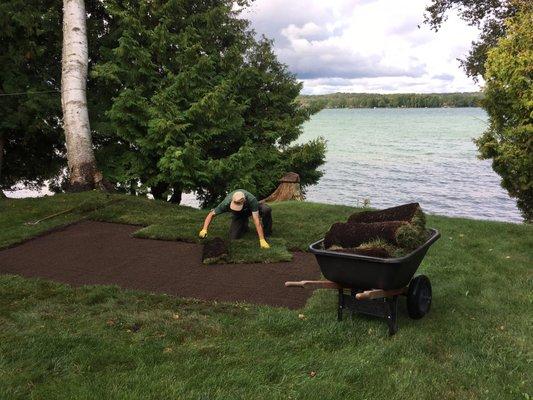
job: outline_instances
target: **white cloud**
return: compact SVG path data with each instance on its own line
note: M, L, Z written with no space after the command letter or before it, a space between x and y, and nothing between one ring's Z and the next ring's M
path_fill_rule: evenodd
M467 54L470 43L478 34L476 29L468 26L457 17L451 16L442 29L437 34L422 23L426 0L289 0L256 0L250 9L244 12L244 17L250 19L256 32L275 39L275 50L279 57L304 83L304 93L324 93L340 91L351 92L432 92L471 91L479 89L462 71L457 60Z

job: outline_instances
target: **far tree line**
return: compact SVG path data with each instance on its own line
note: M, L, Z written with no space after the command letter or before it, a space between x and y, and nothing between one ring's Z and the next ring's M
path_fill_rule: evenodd
M301 95L298 100L305 106L315 111L327 108L429 108L452 107L479 107L483 96L481 92L474 92L470 93L432 93L428 94L410 93L386 94L358 93L338 93L319 95Z

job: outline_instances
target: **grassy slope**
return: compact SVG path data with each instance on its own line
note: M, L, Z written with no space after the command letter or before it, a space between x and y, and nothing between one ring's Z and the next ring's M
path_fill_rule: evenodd
M74 195L61 195L50 197L37 198L35 199L31 198L20 200L9 199L7 200L0 200L0 248L6 247L54 228L77 221L85 216L86 214L77 209L72 212L48 219L36 225L26 225L25 222L32 222L53 214L76 207L92 206L92 208L104 205L112 199L121 200L121 197L115 196L107 196L101 193L94 192Z
M371 318L359 317L339 323L335 322L335 292L317 291L302 312L266 307L206 303L104 287L73 288L53 283L10 276L0 276L0 399L50 398L59 399L85 398L288 399L360 398L365 399L518 399L533 395L530 373L532 348L530 339L532 294L531 275L533 230L531 226L429 216L428 225L439 229L443 236L431 249L420 270L431 278L434 291L433 311L420 321L408 320L402 301L399 333L394 338L387 338L385 323ZM351 208L304 203L287 203L274 206L275 236L283 239L292 247L302 248L322 235L332 221L346 218ZM136 199L128 199L97 212L98 219L143 224L159 224L173 234L193 239L204 212ZM0 244L9 244L57 224L74 220L76 216L65 217L30 229L19 224L84 199L85 194L38 200L22 200L0 203ZM225 233L227 221L219 219L211 232Z

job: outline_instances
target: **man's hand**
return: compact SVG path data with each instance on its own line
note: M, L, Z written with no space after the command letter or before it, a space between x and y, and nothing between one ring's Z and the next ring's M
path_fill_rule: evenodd
M260 247L263 249L269 249L270 247L268 243L267 243L265 239L260 239Z
M203 239L206 237L207 237L207 235L208 233L206 229L202 229L199 233L199 237Z

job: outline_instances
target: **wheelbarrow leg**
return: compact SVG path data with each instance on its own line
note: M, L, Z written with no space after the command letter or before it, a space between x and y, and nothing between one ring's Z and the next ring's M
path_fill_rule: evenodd
M356 289L351 289L350 294L350 306L351 304L350 310L350 314L352 319L354 319L356 314L356 307L357 301L356 297L357 291Z
M341 287L341 289L338 289L338 321L342 321L343 316L344 302L344 291Z
M397 313L398 301L398 297L397 295L390 298L386 298L386 305L388 309L388 314L386 318L389 330L389 336L394 335L398 330Z

